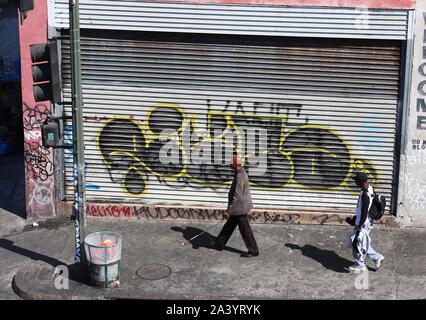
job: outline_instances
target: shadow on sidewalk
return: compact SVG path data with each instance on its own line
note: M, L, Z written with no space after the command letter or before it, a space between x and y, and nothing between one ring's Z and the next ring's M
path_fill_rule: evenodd
M198 249L203 246L204 248L216 250L213 245L216 237L207 232L202 234L201 233L205 231L200 229L192 227L186 227L185 229L175 226L177 227L171 227L171 230L182 233L184 239L188 241L199 234L201 235L191 241L192 247L194 249ZM230 246L226 246L223 250L239 254L246 253L243 251L229 247Z
M60 265L64 265L66 264L54 258L49 257L39 253L32 251L26 249L15 245L14 242L3 238L0 238L0 248L2 248L23 256L24 256L33 260L40 261L44 262L55 267L59 266Z
M336 254L334 251L321 249L311 245L305 245L301 247L295 244L288 243L284 245L293 250L301 250L302 255L303 255L317 261L321 264L326 268L335 272L342 273L350 273L348 267L353 264L353 262Z
M71 264L69 265L59 260L15 245L13 241L7 240L9 239L0 238L0 248L13 252L20 255L31 259L35 261L40 261L50 265L55 268L59 266L66 266L69 271L69 279L80 283L87 284L89 283L88 274L88 268L79 264Z

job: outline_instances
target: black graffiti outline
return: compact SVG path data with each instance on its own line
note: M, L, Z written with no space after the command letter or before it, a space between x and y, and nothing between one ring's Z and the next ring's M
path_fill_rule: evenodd
M30 131L36 128L40 128L42 123L51 115L48 105L44 104L37 104L33 107L28 106L25 102L24 104L23 102L25 109L23 112L23 125L25 130L29 130Z
M39 143L35 141L28 142L24 140L24 160L26 167L26 171L32 174L32 176L37 178L43 181L47 181L50 177L54 175L55 167L53 163L49 158L51 154L50 150L45 148Z

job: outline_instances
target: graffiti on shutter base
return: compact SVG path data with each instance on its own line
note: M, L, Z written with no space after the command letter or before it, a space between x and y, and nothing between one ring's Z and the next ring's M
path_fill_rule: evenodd
M219 209L188 208L182 207L165 207L143 206L110 205L101 205L87 204L87 215L91 217L138 218L151 219L183 219L206 220L215 220L222 219L223 215L223 210Z
M99 218L123 218L150 219L161 219L176 220L181 219L210 221L223 219L224 209L199 208L177 207L164 207L144 206L116 205L88 204L86 208L87 215L90 217ZM255 211L249 214L249 220L261 223L300 223L301 215L296 213L286 213L264 210L266 211Z

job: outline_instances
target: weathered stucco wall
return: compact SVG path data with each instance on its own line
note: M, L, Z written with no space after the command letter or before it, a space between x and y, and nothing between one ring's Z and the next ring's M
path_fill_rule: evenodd
M41 124L51 112L51 105L50 101L36 102L33 93L33 82L31 70L32 63L30 53L30 45L34 44L47 42L47 5L46 0L34 1L34 9L27 12L27 17L19 27L21 62L22 102L24 133L24 152L26 184L26 198L27 216L44 215L55 215L54 179L53 150L42 148L41 128Z
M405 154L401 157L400 186L399 191L400 201L398 207L398 216L410 225L426 225L426 36L426 0L419 0L417 3L414 33L414 48L411 85L410 99L407 124L407 134L405 150Z

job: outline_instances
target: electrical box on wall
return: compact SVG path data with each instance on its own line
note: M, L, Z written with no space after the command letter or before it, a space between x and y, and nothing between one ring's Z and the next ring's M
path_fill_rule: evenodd
M59 146L60 136L60 125L59 120L55 119L47 119L42 125L41 127L42 131L42 143L43 147L48 148L54 147L52 148L54 148Z

